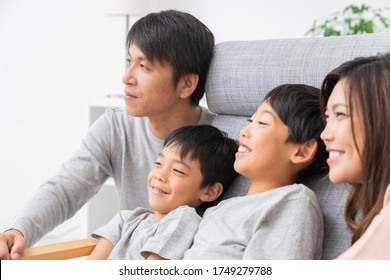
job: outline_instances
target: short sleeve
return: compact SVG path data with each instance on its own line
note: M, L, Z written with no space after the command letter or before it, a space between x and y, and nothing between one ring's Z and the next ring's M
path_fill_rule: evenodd
M148 239L141 250L142 256L146 258L152 253L156 254L166 259L177 260L182 259L186 250L192 245L194 236L197 231L201 218L196 212L195 209L187 206L181 206L168 214L160 221L155 234Z
M118 243L122 236L124 230L124 226L130 223L134 220L139 216L147 211L142 208L138 208L133 211L131 210L121 210L107 223L93 232L91 235L92 238L97 238L97 239L102 237L108 240L114 247Z

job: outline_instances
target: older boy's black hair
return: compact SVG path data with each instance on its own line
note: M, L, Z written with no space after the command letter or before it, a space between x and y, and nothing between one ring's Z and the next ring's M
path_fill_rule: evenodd
M320 135L323 130L325 125L320 108L320 100L319 89L312 86L300 84L283 84L270 91L264 98L270 105L284 124L288 127L289 135L285 142L290 142L302 144L312 139L316 140L318 144L318 148L313 161L308 167L300 171L298 175L298 183L310 175L319 174L327 170L326 160L328 156L324 142L320 139Z
M228 189L237 175L236 171L234 169L235 154L238 149L238 145L236 141L228 137L226 133L221 131L215 127L208 125L195 125L193 126L185 126L177 129L168 135L164 143L164 147L176 147L179 149L181 158L189 156L191 160L199 161L200 169L203 179L201 185L201 189L218 182L222 183L224 193Z
M206 77L210 65L214 50L214 37L211 31L201 22L196 18L188 13L172 10L168 10L157 13L151 13L140 19L134 23L127 36L127 48L134 44L143 52L148 60L152 62L157 59L160 62L166 62L173 66L173 85L176 86L179 80L183 75L193 73L199 75L199 82L191 97L191 103L197 105L204 94Z

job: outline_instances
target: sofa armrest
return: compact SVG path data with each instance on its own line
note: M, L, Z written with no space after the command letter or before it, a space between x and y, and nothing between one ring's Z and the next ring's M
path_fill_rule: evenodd
M91 253L97 244L97 240L86 238L88 239L76 240L67 242L57 243L41 246L33 247L25 249L24 254L21 260L62 260L76 258L80 257L87 256Z

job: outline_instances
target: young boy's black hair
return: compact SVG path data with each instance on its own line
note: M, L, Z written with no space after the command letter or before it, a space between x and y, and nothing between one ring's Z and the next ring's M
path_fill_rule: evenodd
M288 127L288 137L285 142L302 143L314 139L317 141L318 145L317 151L311 164L307 167L299 172L298 177L298 182L300 182L308 176L322 173L327 171L327 167L326 160L328 156L323 142L320 138L320 135L323 130L325 125L320 108L319 89L312 86L300 84L284 84L275 88L268 93L265 98L284 124Z
M187 126L179 128L172 132L165 140L164 147L177 147L180 151L181 158L189 156L191 160L199 161L200 169L203 179L201 189L219 182L223 185L223 190L219 198L227 191L238 174L234 169L235 154L238 149L238 144L236 140L229 138L225 132L221 131L215 127L208 125L197 125L193 126ZM219 199L215 201L203 203L197 210L200 215L206 208L217 203Z
M198 84L194 92L191 96L191 101L193 105L198 105L205 92L205 85L206 77L213 55L215 42L212 32L201 22L196 18L188 13L172 10L168 10L157 13L151 13L140 19L133 25L127 36L127 48L134 44L143 52L148 60L152 62L157 59L160 63L165 62L173 66L173 85L176 86L179 80L183 75L193 73L199 76Z

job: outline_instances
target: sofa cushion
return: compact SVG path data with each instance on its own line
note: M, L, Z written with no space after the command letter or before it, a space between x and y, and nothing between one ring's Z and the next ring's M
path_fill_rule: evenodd
M246 121L256 110L266 93L278 85L288 83L301 83L319 87L323 79L328 72L345 61L360 56L376 55L377 53L390 51L390 30L382 33L333 37L261 40L257 41L239 41L225 42L217 44L213 60L206 83L206 96L208 108L213 112L218 114L213 124L228 133L230 137L238 139L240 130L246 125ZM323 211L325 225L324 230L323 259L333 259L351 245L351 233L344 221L343 212L345 202L348 192L348 187L342 186L335 186L326 178L314 177L304 182L317 194ZM226 197L246 194L249 182L240 175L227 194Z

